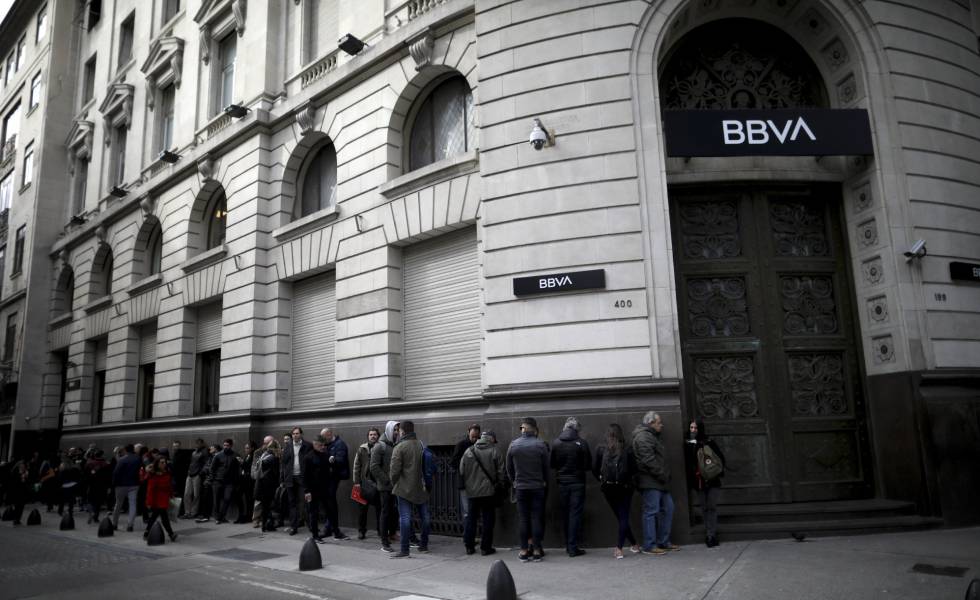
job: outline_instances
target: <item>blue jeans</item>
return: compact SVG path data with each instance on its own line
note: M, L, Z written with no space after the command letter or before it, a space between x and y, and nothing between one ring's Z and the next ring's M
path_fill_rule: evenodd
M585 484L579 483L577 484L559 484L559 493L565 527L566 543L566 550L570 555L578 551L578 543L585 503Z
M413 507L418 509L421 522L421 527L420 548L427 548L429 539L430 528L431 522L427 503L415 504L401 497L397 497L399 517L401 553L409 554L409 545L412 532L412 523Z
M674 505L671 494L668 492L655 489L645 489L641 491L643 503L642 509L643 529L643 549L650 550L655 546L666 547L670 544L671 525L674 511Z
M544 508L546 489L517 489L516 492L519 527L520 546L522 551L529 550L528 539L531 538L533 547L540 551L543 547L542 540L544 533Z

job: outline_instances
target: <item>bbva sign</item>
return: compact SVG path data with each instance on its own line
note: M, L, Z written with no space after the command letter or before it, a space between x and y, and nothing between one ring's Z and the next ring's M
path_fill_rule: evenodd
M795 155L799 156L848 155L872 155L873 150L868 113L862 109L777 109L771 110L669 110L664 112L664 131L668 156L692 157L704 156Z
M513 290L515 296L543 293L605 288L604 268L585 271L569 272L514 278L513 283Z

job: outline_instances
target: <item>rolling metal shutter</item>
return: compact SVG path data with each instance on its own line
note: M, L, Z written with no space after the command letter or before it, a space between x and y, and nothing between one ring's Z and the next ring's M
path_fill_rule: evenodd
M407 247L403 252L404 336L404 400L443 399L478 396L481 392L481 328L477 238L474 227Z
M291 410L304 410L334 404L336 299L335 294L335 277L332 272L295 282L293 290Z
M198 327L196 347L196 352L200 353L211 350L220 349L221 343L221 334L222 322L221 315L222 307L220 301L198 307L197 313Z
M95 372L106 371L107 353L107 338L103 338L95 341L94 360Z
M140 332L139 365L142 365L156 362L157 326L156 322L141 327Z

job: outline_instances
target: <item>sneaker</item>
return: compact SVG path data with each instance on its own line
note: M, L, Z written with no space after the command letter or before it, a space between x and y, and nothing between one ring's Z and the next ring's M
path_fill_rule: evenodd
M421 553L425 554L430 552L430 551L427 546L423 546L419 545L417 549L418 552Z
M651 549L644 549L641 551L643 554L654 555L661 556L659 555L664 555L668 553L668 551L659 547L655 547Z
M569 557L576 557L581 556L587 554L585 553L587 552L580 548L576 548L573 552L568 552Z
M618 548L614 548L613 554L614 558L619 559L623 559L624 555L622 549Z
M131 525L130 525L126 527L126 531L128 532L132 532L134 531L134 527Z
M314 542L321 545L326 544L326 539L318 536L313 538Z
M465 550L466 555L471 555L475 554L476 551L474 547L466 547Z
M629 549L631 553L637 554L641 552L640 546L635 544L630 546L630 549Z
M532 562L540 562L542 561L544 557L544 553L539 551L532 554L531 558Z
M390 545L382 545L381 548L382 552L389 553L393 553L394 551Z
M681 550L681 547L677 545L671 543L663 546L660 546L660 548L666 551L677 551Z
M357 538L358 540L362 540L366 539L366 533L364 532L359 532Z
M416 539L412 539L409 544L410 548L418 548L420 544L418 540Z
M339 532L333 535L334 539L339 540L348 540L351 538L345 534L341 532Z
M195 520L196 523L205 523L209 521L210 519L207 517L203 517L203 516L196 519Z
M215 524L225 524L229 522L225 519L216 519L215 522Z
M402 558L406 558L410 556L408 552L403 552L399 551L399 552L391 554L389 558L396 559Z
M171 533L169 537L170 537L171 542L175 542L178 536L179 535L175 532L173 533Z
M289 536L296 535L297 531L297 529L295 528L290 528L288 531Z
M529 553L523 551L518 554L518 558L521 562L525 562L525 563L529 561L531 557Z
M490 549L481 550L481 554L482 556L486 556L491 555L496 553L496 549L494 548L488 548Z

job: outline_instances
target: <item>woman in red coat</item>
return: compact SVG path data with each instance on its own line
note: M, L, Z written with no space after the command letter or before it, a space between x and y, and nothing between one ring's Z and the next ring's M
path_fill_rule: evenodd
M146 505L151 514L144 533L144 538L148 537L150 529L159 517L163 526L172 541L176 541L177 535L172 529L168 515L169 501L173 494L172 477L166 457L160 456L148 467L142 472L142 479L147 482Z

